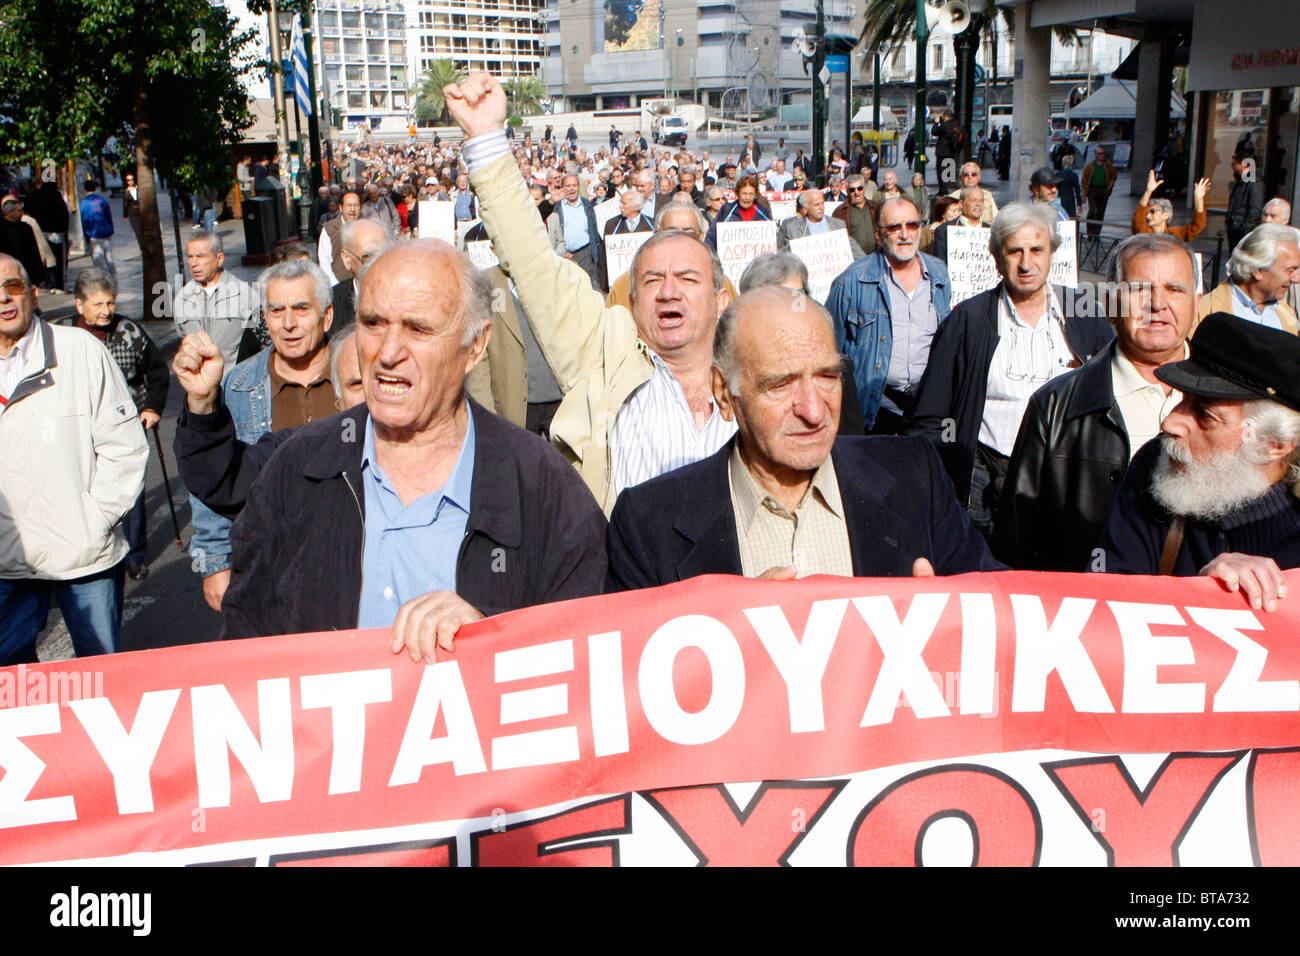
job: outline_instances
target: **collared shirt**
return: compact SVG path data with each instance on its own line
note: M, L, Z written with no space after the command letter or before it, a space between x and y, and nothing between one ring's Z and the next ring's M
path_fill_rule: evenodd
M1262 309L1256 305L1234 280L1229 280L1229 284L1234 314L1239 318L1279 330L1285 330L1278 312L1276 300L1265 304Z
M13 346L8 355L0 356L0 401L6 402L17 386L26 376L26 368L32 344L35 340L38 321L33 317L28 329Z
M1130 459L1135 456L1142 446L1160 432L1160 421L1182 400L1182 393L1175 388L1167 395L1161 385L1147 381L1120 348L1116 347L1111 369L1113 391L1130 443ZM1184 359L1189 355L1189 348L1184 344Z
M363 446L362 481L365 498L365 521L361 597L357 627L390 627L399 608L408 601L436 590L455 591L458 556L469 518L476 443L473 415L468 413L466 433L461 450L444 486L404 506L398 493L376 459L372 420L367 420Z
M254 314L257 305L255 293L249 285L240 280L227 270L223 270L216 281L205 287L192 279L179 291L174 304L174 318L182 335L200 331L206 331L222 351L227 367L234 367L247 318Z
M821 220L815 222L809 218L807 221L807 235L815 235L830 232L830 224L824 215Z
M765 176L765 182L769 190L781 192L784 188L784 184L789 180L784 172L778 174L775 170L769 170Z
M923 274L911 293L906 292L899 282L889 261L885 259L885 285L889 296L893 343L886 383L889 387L910 391L919 384L927 366L932 341L938 327L939 319L933 299L932 280L924 260L917 256ZM887 396L882 398L882 406L897 415L902 411Z
M852 555L841 497L833 462L829 456L818 468L802 501L792 513L761 486L743 463L738 442L729 459L729 484L739 543L742 571L746 577L755 577L774 567L794 567L799 575L824 574L853 576Z
M287 380L277 372L274 354L268 362L272 416L272 430L276 431L305 424L337 413L334 393L327 369L325 374L306 386Z
M558 205L556 210L560 213L563 227L566 250L572 252L582 249L590 243L590 239L585 211L580 200L572 202L565 200Z
M611 478L615 494L627 488L715 453L733 436L737 425L722 416L715 402L710 398L711 414L703 428L698 427L681 385L660 357L651 351L653 369L650 378L633 391L617 413L610 438Z
M1028 401L1038 388L1078 364L1065 337L1062 310L1051 287L1048 308L1033 327L1029 325L1018 315L1004 287L999 297L998 320L999 340L989 367L985 404L978 442L1004 455L1011 454Z

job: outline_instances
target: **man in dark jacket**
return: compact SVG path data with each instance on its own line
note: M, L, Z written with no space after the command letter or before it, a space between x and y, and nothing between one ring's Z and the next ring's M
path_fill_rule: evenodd
M223 604L223 638L393 625L391 649L432 663L437 645L449 650L459 626L501 611L598 592L604 580L603 515L575 472L545 443L466 400L464 379L483 357L491 331L492 287L464 256L437 244L414 241L390 250L373 263L362 282L356 335L367 405L303 427L263 469L232 532L232 579Z
M959 186L957 159L961 144L961 132L951 109L945 108L939 122L935 124L932 131L935 137L935 152L940 195L947 194Z
M624 490L613 509L609 531L609 589L618 590L655 586L707 573L727 573L781 580L818 573L863 576L929 575L1000 569L962 511L934 451L920 440L891 437L836 438L842 388L839 356L828 313L800 291L768 286L744 294L725 310L714 337L713 395L724 415L737 421L739 436L709 458Z
M1048 285L1052 254L1061 243L1054 216L1041 206L1013 202L1000 211L991 228L990 243L1002 281L995 288L966 300L955 307L934 337L925 374L918 388L912 433L925 435L934 442L957 491L978 529L990 536L1004 473L1029 399L1040 386L1088 360L1107 345L1115 334L1088 294Z
M1234 249L1244 236L1260 224L1262 215L1262 188L1258 178L1258 171L1253 157L1237 154L1232 157L1233 181L1231 185L1225 221L1229 253Z
M1300 340L1288 333L1250 323L1222 311L1204 318L1191 342L1190 359L1157 368L1157 377L1183 393L1183 400L1162 422L1162 439L1148 443L1135 458L1098 542L1108 572L1214 576L1230 590L1240 590L1255 609L1274 610L1286 587L1280 569L1300 568L1300 502L1295 489L1300 470L1300 375Z
M1093 550L1132 456L1159 432L1162 418L1182 397L1155 375L1160 366L1186 358L1186 341L1196 317L1196 273L1191 254L1180 241L1169 235L1147 234L1131 237L1117 248L1112 278L1123 295L1112 307L1117 340L1077 369L1049 382L1031 397L1009 464L994 534L994 553L1014 568L1079 572L1092 563L1104 564L1104 556Z

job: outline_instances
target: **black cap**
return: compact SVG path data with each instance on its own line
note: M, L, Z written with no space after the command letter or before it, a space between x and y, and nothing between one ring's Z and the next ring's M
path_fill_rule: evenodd
M1190 359L1158 367L1154 373L1165 383L1183 392L1211 399L1238 400L1267 399L1300 411L1300 339L1295 335L1241 319L1228 312L1214 312L1201 322L1190 342Z
M1030 182L1032 186L1058 186L1062 181L1061 177L1054 172L1051 167L1042 167L1037 169L1032 173Z

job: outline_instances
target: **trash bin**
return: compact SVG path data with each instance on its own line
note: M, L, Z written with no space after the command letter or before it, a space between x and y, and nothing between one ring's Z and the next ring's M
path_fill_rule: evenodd
M274 247L276 239L275 228L275 200L264 196L256 196L243 202L243 218L245 233L245 244L246 254L263 256L269 255Z
M311 236L313 203L311 198L305 194L297 200L297 235L301 241L308 244L312 242Z
M271 199L274 212L273 227L275 240L291 238L293 234L292 224L288 220L285 202L285 188L279 179L268 175L257 184L254 191L256 196L263 196Z

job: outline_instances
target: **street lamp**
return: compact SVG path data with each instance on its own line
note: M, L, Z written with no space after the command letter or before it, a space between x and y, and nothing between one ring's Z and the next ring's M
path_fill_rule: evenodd
M684 43L682 31L679 27L676 31L676 48L674 52L673 69L674 91L673 89L674 99L680 98L680 50Z

